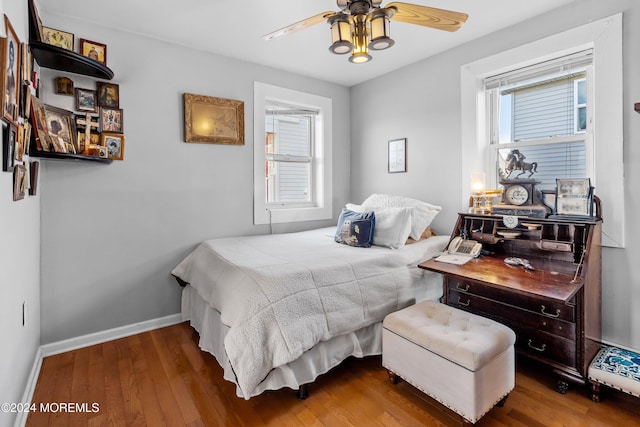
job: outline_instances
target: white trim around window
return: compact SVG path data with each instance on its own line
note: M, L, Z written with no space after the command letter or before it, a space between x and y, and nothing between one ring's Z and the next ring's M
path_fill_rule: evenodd
M467 209L472 173L480 171L488 171L490 167L487 154L489 141L486 120L487 108L483 80L487 77L531 65L591 48L594 52L593 59L594 74L593 79L593 107L586 118L592 123L594 154L596 161L594 174L595 192L602 200L603 218L603 245L611 247L625 247L625 216L623 156L622 16L620 13L480 60L461 66L462 186L461 207Z
M291 89L271 85L255 81L254 86L254 224L262 224L281 223L305 221L331 219L333 214L332 209L332 99ZM314 128L315 134L312 161L312 202L310 206L283 206L279 207L272 204L267 205L265 191L265 113L267 101L278 101L308 107L318 111Z

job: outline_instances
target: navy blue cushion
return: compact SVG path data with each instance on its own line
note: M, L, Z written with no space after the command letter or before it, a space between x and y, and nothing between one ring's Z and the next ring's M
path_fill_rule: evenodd
M344 208L339 217L335 238L336 242L358 247L370 247L372 244L375 225L375 215L373 211L360 213Z

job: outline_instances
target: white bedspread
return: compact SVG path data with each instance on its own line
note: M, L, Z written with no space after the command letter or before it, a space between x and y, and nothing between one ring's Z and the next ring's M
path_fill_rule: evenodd
M382 320L385 315L416 302L416 295L420 294L421 278L428 273L417 268L417 264L441 250L449 239L445 236L434 237L394 250L381 247L357 248L335 243L333 239L335 226L305 232L274 235L216 239L203 242L172 271L173 275L189 283L208 304L221 313L221 321L229 327L224 344L231 365L236 375L236 382L244 398L248 399L256 387L268 374L270 370L294 360L317 343L342 334L348 333Z

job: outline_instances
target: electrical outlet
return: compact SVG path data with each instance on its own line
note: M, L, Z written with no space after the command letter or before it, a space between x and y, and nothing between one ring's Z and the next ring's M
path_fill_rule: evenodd
M27 302L25 301L23 301L22 306L22 326L24 327L26 323L26 318Z

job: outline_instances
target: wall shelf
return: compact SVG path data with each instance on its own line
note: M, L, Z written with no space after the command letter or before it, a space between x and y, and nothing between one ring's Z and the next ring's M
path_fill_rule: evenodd
M95 156L84 155L64 153L50 152L31 150L29 155L31 157L44 159L63 160L67 161L70 160L83 161L81 162L89 161L98 163L109 164L114 160L107 158L103 158Z
M74 73L102 79L111 80L114 76L113 71L107 67L96 61L88 58L78 53L74 52L51 45L33 40L30 40L30 48L34 58L41 67Z
M88 58L76 52L71 51L42 42L41 24L36 7L33 0L28 0L29 30L29 43L31 51L35 60L41 67L78 74L85 75L96 78L111 80L114 76L113 71L99 62Z

